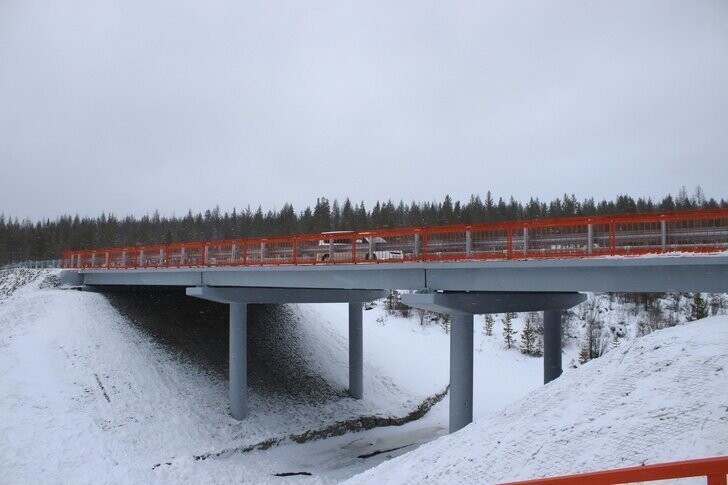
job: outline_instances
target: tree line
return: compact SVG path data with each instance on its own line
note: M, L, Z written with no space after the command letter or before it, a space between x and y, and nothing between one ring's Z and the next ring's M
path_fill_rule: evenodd
M97 217L61 216L54 220L33 221L14 218L0 214L0 265L27 260L57 259L62 251L81 249L251 237L275 236L336 230L355 230L502 221L586 215L601 215L710 208L728 208L728 200L707 198L698 186L690 196L684 186L676 196L668 195L661 200L621 195L612 200L595 201L593 197L580 201L572 194L546 202L534 197L524 203L511 197L494 199L489 190L484 197L473 195L465 202L455 201L447 194L442 201L399 203L377 201L370 209L362 202L353 204L348 198L341 202L320 197L313 206L297 212L290 203L284 204L282 209L263 211L262 207L222 212L219 207L194 214L191 210L181 217L164 217L156 210L152 215L119 217L103 213Z

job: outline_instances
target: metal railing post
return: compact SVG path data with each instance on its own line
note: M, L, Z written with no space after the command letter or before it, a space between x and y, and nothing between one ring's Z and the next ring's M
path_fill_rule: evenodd
M467 258L472 256L472 238L471 229L469 226L466 230L465 237L465 245L466 247L465 250Z
M615 221L611 220L609 225L610 237L610 255L615 255L616 251L616 226Z
M594 248L593 239L593 224L588 224L587 229L587 253L589 254L593 254L593 246Z
M513 251L513 232L512 227L508 227L507 232L507 259L512 259Z

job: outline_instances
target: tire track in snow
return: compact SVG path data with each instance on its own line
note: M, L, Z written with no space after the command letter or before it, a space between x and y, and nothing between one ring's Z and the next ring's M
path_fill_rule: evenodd
M94 375L99 386L102 392L105 399L110 403L110 398L106 391L106 390L103 385L98 374L94 372Z

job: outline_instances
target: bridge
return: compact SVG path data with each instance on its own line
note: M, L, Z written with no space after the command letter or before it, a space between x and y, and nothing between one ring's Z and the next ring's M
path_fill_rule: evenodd
M450 342L450 432L456 431L472 421L473 381L473 330L475 314L534 311L544 311L544 380L545 384L561 375L561 312L587 299L583 292L728 292L728 209L705 210L554 219L358 231L339 231L290 236L67 251L62 254L63 278L88 290L99 291L145 286L184 287L187 295L230 305L230 403L232 416L242 420L247 414L247 304L349 302L349 394L361 399L363 391L363 344L362 303L385 296L388 289L411 290L402 300L410 306L452 315Z

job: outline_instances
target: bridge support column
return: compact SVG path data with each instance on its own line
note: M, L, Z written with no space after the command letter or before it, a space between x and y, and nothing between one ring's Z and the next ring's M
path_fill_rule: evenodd
M230 303L229 328L229 394L231 415L236 419L241 420L247 416L248 409L247 390L247 304L241 303Z
M361 302L349 302L349 394L356 399L361 399L363 396L363 311Z
M559 376L561 371L560 310L570 308L584 301L587 296L573 292L551 292L547 293L531 292L476 292L443 291L437 292L416 293L403 295L402 300L407 305L429 311L452 315L450 342L450 433L457 431L471 422L473 414L473 314L536 311L545 310L545 374L547 381Z
M548 310L544 312L544 385L559 377L562 372L562 354L561 331L561 310Z
M473 314L453 313L451 323L450 346L450 397L449 420L449 432L453 433L471 423L473 418Z

